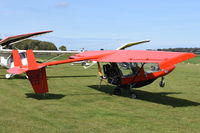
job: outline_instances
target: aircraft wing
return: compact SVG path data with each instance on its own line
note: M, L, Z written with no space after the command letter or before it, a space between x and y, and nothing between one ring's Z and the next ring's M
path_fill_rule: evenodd
M92 59L92 61L103 62L133 62L152 63L158 63L162 66L173 65L191 58L195 56L195 54L191 53L173 52L155 51L137 50L110 50L106 51L88 51L78 54L75 55L75 57L79 58L83 58L88 57L95 56L99 55L98 58ZM106 54L108 54L105 56L100 56L100 55Z
M30 70L34 70L47 66L69 63L78 61L89 60L100 62L132 62L151 63L156 63L160 64L161 69L164 67L168 67L191 58L195 57L196 55L192 53L174 52L153 51L137 50L116 50L96 51L88 51L80 53L75 55L76 58L72 59L71 59L56 61L49 62L38 64L35 62L35 58L32 50L28 50L26 51L28 63L28 69L26 65L26 71ZM14 58L14 62L16 62L20 60L20 59L18 54L14 55L17 50L13 50L13 56L17 58ZM10 73L15 73L16 69L12 69L14 70L11 72L10 70ZM28 56L31 55L30 57ZM31 63L34 62L36 63Z
M142 41L130 43L125 44L117 48L116 50L124 50L126 48L136 45L144 43L150 42L150 40L144 40L146 41Z
M24 34L13 36L8 37L1 40L0 41L0 46L4 47L5 46L16 43L20 41L24 40L31 37L40 35L51 32L53 31L43 31L41 32L36 32L32 33Z

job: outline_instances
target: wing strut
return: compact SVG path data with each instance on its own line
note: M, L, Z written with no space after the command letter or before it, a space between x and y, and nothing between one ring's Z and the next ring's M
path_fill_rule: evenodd
M101 63L97 62L98 68L98 73L101 78L103 77L103 75L100 64Z

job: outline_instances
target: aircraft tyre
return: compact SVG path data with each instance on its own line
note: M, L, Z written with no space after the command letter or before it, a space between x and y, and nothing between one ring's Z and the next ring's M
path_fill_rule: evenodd
M5 77L6 79L10 79L12 76L12 74L6 74Z
M159 83L160 87L164 87L165 86L165 82L164 81L160 81L160 85Z
M137 94L133 92L130 93L130 98L135 99L137 98Z
M121 91L119 87L116 87L114 90L113 94L115 95L119 95L117 96L121 95Z
M81 64L82 66L86 66L86 62L82 62Z

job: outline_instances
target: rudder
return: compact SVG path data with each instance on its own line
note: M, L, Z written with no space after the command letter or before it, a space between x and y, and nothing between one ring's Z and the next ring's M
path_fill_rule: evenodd
M26 73L31 84L33 88L35 93L47 93L48 91L48 85L47 83L46 70L44 66L43 68L35 70L27 71Z

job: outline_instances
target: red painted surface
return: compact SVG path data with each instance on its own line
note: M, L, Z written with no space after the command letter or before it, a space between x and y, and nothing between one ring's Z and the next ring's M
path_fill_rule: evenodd
M14 66L18 67L16 66L22 66L22 64L20 56L18 50L13 50L12 53L13 54Z
M126 77L122 78L121 84L123 85L132 84L130 83L135 83L139 82L153 79L158 79L156 78L162 77L168 74L175 69L175 66L172 66L161 70L157 72L150 73L146 73L143 71L140 72L137 76L138 77L134 76Z
M77 57L81 58L91 56L98 56L99 54L99 57L95 59L93 59L94 61L103 62L134 62L153 63L157 63L170 64L170 65L179 63L180 62L186 60L195 56L195 54L191 53L173 52L154 51L136 50L107 50L103 51L88 51L78 54L74 55ZM107 56L101 57L102 54L106 54L104 53L111 53L111 54Z
M46 71L44 67L43 68L36 70L27 71L26 73L31 84L33 88L35 93L47 93L48 91L48 87L46 75Z
M33 50L27 50L26 53L28 65L28 69L31 70L39 69L38 68L38 63L37 65L36 60L33 52L31 51Z
M158 63L160 67L160 71L152 73L146 74L145 74L144 70L140 71L140 73L136 76L138 77L131 76L133 77L126 77L122 78L121 84L128 84L147 80L154 79L164 76L168 74L175 68L175 64L186 60L195 56L195 54L191 53L169 52L154 51L134 50L119 50L97 51L89 51L74 55L77 58L64 60L38 64L36 61L33 53L32 50L27 50L26 53L27 54L28 66L23 66L20 62L19 54L15 51L13 51L14 62L16 66L15 67L8 70L8 72L13 74L17 74L25 72L28 76L35 93L46 93L48 92L48 88L46 76L45 66L48 66L61 64L79 61L86 60L91 60L99 62L131 62L152 63Z

